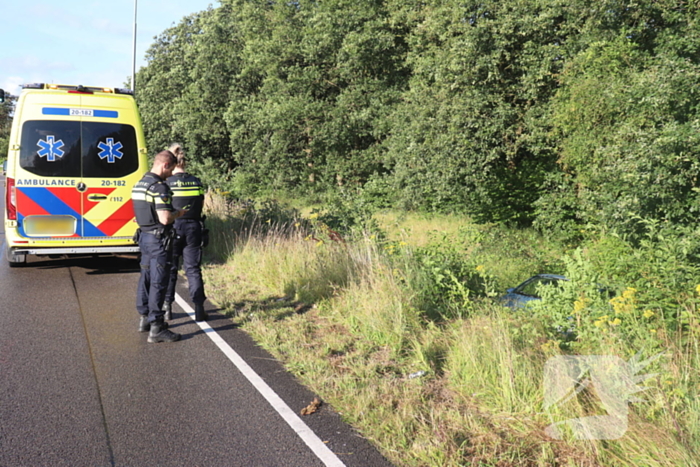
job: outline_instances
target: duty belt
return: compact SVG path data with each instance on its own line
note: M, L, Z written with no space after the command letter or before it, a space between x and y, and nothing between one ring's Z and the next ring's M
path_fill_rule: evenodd
M142 231L142 233L145 233L153 235L157 238L159 239L163 237L166 233L166 231L162 230L151 230L149 231Z

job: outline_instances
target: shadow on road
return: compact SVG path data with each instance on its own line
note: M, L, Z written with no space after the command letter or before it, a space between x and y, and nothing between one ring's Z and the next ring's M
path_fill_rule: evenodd
M76 267L87 270L86 274L90 275L113 274L140 273L140 268L137 255L124 256L93 256L77 257L73 256L69 257L63 256L53 258L51 257L39 257L31 259L22 267L28 269L56 269Z
M224 310L216 309L208 309L209 318L206 321L209 326L217 332L236 329L240 329L239 325L231 321L231 319L220 313ZM189 321L177 321L188 316L186 313L173 309L173 318L169 323L170 329L176 332L179 327L191 324ZM200 328L193 332L186 333L182 333L182 340L187 340L201 334L205 334L207 332Z

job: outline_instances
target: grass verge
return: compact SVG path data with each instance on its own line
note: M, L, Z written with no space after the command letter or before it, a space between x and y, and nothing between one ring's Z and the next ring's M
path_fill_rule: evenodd
M385 225L393 223L385 240L367 234L347 241L321 236L318 227L301 219L242 214L230 218L230 205L221 216L211 216L209 227L218 232L215 249L222 261L209 263L204 270L210 297L232 318L371 441L396 465L407 466L612 466L696 466L700 405L697 401L699 359L696 328L657 328L667 339L666 353L644 402L631 406L625 436L615 440L578 440L570 433L560 440L547 437L544 429L553 421L606 414L592 391L585 391L562 406L546 412L543 401L543 374L547 359L565 353L542 317L513 314L491 300L504 285L552 267L566 267L542 238L531 232L512 231L495 226L475 226L458 219L449 220L442 232L430 232L429 224L403 219L384 220ZM586 350L630 357L639 350L627 345L613 325L598 330L606 335L586 341ZM420 230L420 240L412 246L410 231Z

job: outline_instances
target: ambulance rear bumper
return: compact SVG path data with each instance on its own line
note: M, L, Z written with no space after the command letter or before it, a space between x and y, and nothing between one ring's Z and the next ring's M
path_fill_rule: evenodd
M25 247L10 247L11 251L15 254L47 255L64 254L86 255L89 254L108 254L131 253L138 253L140 250L136 244L132 246L113 246L69 247L65 246L61 247L35 247L31 246Z

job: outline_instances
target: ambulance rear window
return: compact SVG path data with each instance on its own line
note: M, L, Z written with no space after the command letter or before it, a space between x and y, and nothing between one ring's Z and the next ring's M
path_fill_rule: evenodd
M98 178L123 177L132 173L138 169L138 155L135 129L130 125L111 123L85 122L82 124L83 130L83 177Z
M81 177L81 157L80 122L56 121L28 121L23 124L20 151L20 166L30 172L42 176L67 177Z
M138 168L138 155L135 130L132 126L114 123L60 121L49 120L45 121L28 121L23 124L20 154L20 167L39 176L55 177L118 178L135 172Z

